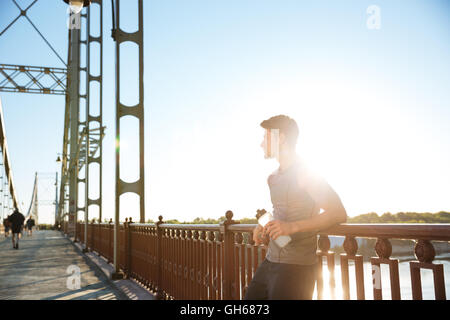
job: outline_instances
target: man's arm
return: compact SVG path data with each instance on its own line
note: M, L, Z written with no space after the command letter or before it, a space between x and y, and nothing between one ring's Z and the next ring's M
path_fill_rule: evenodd
M330 227L337 224L346 222L347 216L346 211L338 195L324 179L316 177L310 177L311 181L305 185L305 189L309 195L313 198L319 208L325 211L309 219L293 222L293 232L303 232L312 231L316 232Z
M272 239L276 239L279 235L287 235L298 232L317 232L321 230L326 229L336 224L343 223L346 221L347 217L346 211L338 195L337 194L326 181L321 178L310 175L306 180L299 178L300 187L304 189L312 197L315 202L317 207L325 211L308 219L291 222L285 222L278 220L274 220L268 223L264 229L264 233L268 233Z

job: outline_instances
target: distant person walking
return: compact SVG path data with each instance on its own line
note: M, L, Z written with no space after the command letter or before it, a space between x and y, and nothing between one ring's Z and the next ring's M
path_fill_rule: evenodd
M4 230L5 234L5 238L8 237L9 234L10 224L8 220L9 215L8 217L3 219Z
M35 225L35 221L32 216L27 220L26 225L27 230L28 228L28 236L31 236L32 234L32 229Z
M19 212L17 208L16 208L13 213L8 217L8 221L9 221L11 225L12 235L12 242L14 250L19 248L19 233L21 233L25 219L25 218L22 213ZM17 240L15 239L17 236Z

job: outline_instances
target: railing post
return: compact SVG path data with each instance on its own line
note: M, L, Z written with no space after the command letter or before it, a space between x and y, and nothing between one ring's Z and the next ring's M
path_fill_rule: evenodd
M433 278L435 293L435 300L446 300L445 284L443 266L442 264L432 264L435 257L435 250L432 243L428 240L418 240L415 246L414 252L419 262L415 261L410 262L412 293L413 300L422 300L422 294L420 270L421 268L433 270Z
M227 211L225 215L227 219L220 224L220 231L224 237L224 246L223 248L224 252L224 256L223 285L223 296L224 300L230 300L234 298L233 286L233 273L235 268L234 253L234 237L233 233L228 230L230 225L236 224L240 223L232 220L233 215L232 211ZM239 284L234 284L235 285Z
M316 285L317 287L317 299L320 300L323 298L323 256L328 256L329 251L330 247L330 241L328 236L326 235L320 235L320 236L317 242L319 251L317 253L318 258L318 263L317 267L318 269Z
M401 300L399 276L398 259L391 259L390 257L392 253L392 246L389 240L385 238L378 238L375 246L375 250L379 258L372 257L370 260L372 265L373 288L374 300L382 300L382 292L381 271L380 264L385 264L389 265L390 280L391 292L391 300Z
M85 253L89 252L89 242L90 244L89 237L89 226L93 223L88 221L87 222L87 228L86 226L86 222L84 222L82 227L84 231L83 237L83 240L79 240L85 242L83 252ZM92 226L90 229L92 230ZM92 242L92 239L91 240Z
M353 260L355 265L356 287L358 300L365 300L364 284L363 261L363 256L357 254L358 248L358 244L353 236L346 236L343 246L346 253L340 255L341 267L342 288L343 294L343 299L348 300L350 299L349 274L349 266L348 261Z
M128 223L127 221L124 225L125 239L125 274L126 278L130 278L131 274L131 230L130 226L133 222L131 217L130 216Z
M78 236L79 228L77 228L77 224L78 224L77 220L75 218L75 222L74 224L75 228L74 233L74 241L73 241L74 243L78 242L77 238ZM70 220L70 217L69 218Z
M91 223L91 242L89 247L89 251L93 252L95 247L94 248L95 242L94 243L95 227L95 219L93 219Z
M120 259L121 255L120 250L120 242L121 244L120 235L120 223L117 221L115 221L115 225L113 230L114 234L114 239L113 250L114 248L113 257L114 271L111 276L111 280L123 280L126 276L126 270L120 269ZM123 268L126 269L127 267L127 250L126 246L127 246L126 228L128 221L127 217L123 225L124 235L124 253L123 251L124 257L124 264Z
M246 264L245 263L245 249L244 238L241 232L235 233L235 263L234 282L235 284L233 292L235 292L235 299L239 300L244 297L245 281Z
M157 235L157 291L156 296L157 300L162 300L164 297L162 285L162 233L162 229L160 226L163 222L163 217L159 215L158 220L160 220L156 223Z
M112 262L111 248L112 240L111 232L112 218L110 218L110 221L108 223L108 247L107 262L110 263Z

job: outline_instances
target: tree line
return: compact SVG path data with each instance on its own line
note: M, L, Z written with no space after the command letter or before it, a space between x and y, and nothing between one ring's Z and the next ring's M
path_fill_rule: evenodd
M354 217L350 217L347 219L347 223L450 223L450 212L440 211L441 212L434 213L424 212L426 213L408 212L399 212L395 214L388 212L385 213L380 216L377 213L373 212L368 213L359 215Z
M180 222L179 220L175 219L168 220L164 220L164 223L173 224L219 224L227 219L226 218L225 216L222 216L217 219L212 218L208 218L206 219L198 217L196 218L192 221L186 221ZM256 224L258 219L254 218L244 218L239 220L234 221L238 221L242 224ZM150 219L146 221L148 222L146 223L155 223L155 221L151 219Z
M387 212L381 215L374 212L363 214L353 217L347 217L347 223L450 223L450 212L441 211L436 213L400 212L394 214ZM180 222L179 220L175 219L164 221L165 223L180 224L219 224L227 219L223 216L217 219L209 218L206 219L198 217L193 220L188 222L186 221ZM244 218L237 220L242 224L256 224L257 222L256 218ZM154 223L154 221L150 219L147 223Z

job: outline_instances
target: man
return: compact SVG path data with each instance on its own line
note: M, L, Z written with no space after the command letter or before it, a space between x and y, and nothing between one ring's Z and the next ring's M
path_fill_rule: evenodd
M8 218L8 222L9 221L11 225L12 235L12 242L14 250L19 248L19 233L21 232L25 218L18 210L16 207L14 211ZM14 239L17 237L17 240Z
M7 238L9 234L10 224L8 220L8 216L7 218L4 218L3 221L5 236L5 238Z
M28 230L28 236L31 236L32 234L32 229L35 225L35 221L32 216L30 216L26 223L26 226Z
M338 196L325 180L310 172L304 163L295 152L298 135L298 126L294 120L284 115L279 115L264 121L260 124L265 130L265 136L262 145L267 158L276 158L280 165L278 169L268 177L268 181L273 209L273 220L266 224L264 228L258 225L253 232L253 239L257 245L262 243L261 237L270 236L268 250L265 259L258 268L249 286L244 299L249 300L257 300L266 299L273 300L312 299L318 270L316 253L317 247L317 232L321 230L346 221L346 212ZM288 244L281 248L274 242L278 237L288 235L292 239ZM323 212L319 214L321 208Z

